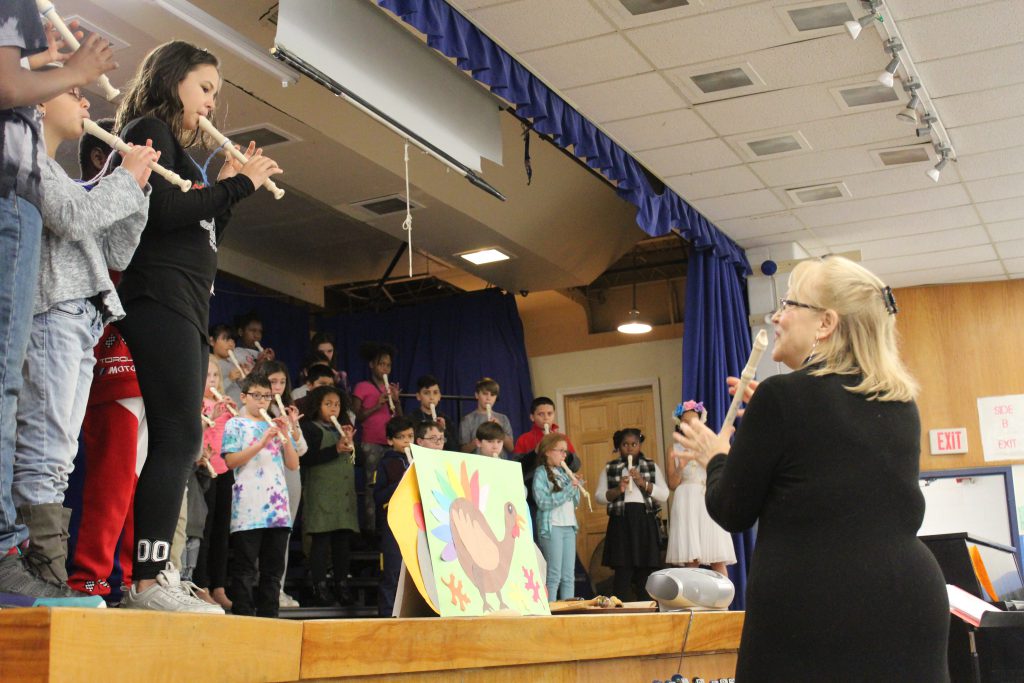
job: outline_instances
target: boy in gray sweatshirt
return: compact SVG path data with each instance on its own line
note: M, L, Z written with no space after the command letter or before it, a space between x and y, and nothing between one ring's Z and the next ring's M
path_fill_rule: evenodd
M30 563L40 578L59 584L66 583L66 540L70 511L62 507L93 375L94 349L106 324L125 316L108 271L127 268L148 218L149 164L160 156L152 148L137 146L124 156L122 166L100 181L91 192L70 178L53 158L60 143L81 138L90 103L74 87L41 104L43 132L48 154L41 167L43 235L40 267L27 355L23 370L24 387L18 404L13 493L19 523L28 526Z

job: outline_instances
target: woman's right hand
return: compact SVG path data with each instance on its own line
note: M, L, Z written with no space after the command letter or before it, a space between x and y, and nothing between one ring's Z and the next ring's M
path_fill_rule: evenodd
M747 386L742 399L743 403L749 403L755 391L759 385L759 381L755 380L751 380ZM735 396L736 391L741 380L737 377L729 376L726 381L729 388L728 391L730 396ZM746 409L740 409L736 412L738 417L742 417Z
M79 49L70 55L65 63L65 71L71 70L77 76L76 83L81 86L87 85L98 79L102 75L118 67L118 65L113 59L111 44L96 33L92 33L81 44Z
M283 173L275 161L262 155L262 150L257 150L255 154L241 167L240 174L249 178L254 185L254 189L259 189L264 183L268 179L273 175Z

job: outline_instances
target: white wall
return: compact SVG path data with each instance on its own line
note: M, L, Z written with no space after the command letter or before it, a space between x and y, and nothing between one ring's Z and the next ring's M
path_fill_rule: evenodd
M548 396L555 400L557 392L575 388L657 378L660 388L661 400L662 450L668 442L673 422L670 414L681 400L682 382L682 339L677 338L659 341L644 342L590 350L533 357L529 359L534 396ZM648 453L647 456L661 460L663 454ZM559 423L564 424L564 416L559 415Z

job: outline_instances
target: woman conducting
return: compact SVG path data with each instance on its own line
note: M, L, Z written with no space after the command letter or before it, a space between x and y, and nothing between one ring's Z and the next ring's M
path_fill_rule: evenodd
M738 532L760 523L746 591L747 611L740 645L737 680L745 683L788 680L871 681L886 680L947 681L948 604L942 572L929 550L916 537L926 507L919 486L920 419L914 400L918 387L898 357L895 329L896 304L890 289L866 269L842 257L798 264L791 274L788 293L772 316L775 338L773 357L795 371L770 378L748 390L748 407L733 444L701 424L686 425L680 440L707 470L706 505L711 516L728 531Z

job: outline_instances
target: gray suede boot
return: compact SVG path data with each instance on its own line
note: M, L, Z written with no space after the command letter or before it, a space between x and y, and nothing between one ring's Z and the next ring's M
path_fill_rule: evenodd
M66 567L67 551L67 528L65 519L70 520L70 509L65 516L65 510L59 502L39 505L22 505L17 508L17 521L27 526L29 530L29 547L26 554L26 561L31 571L38 577L48 582L65 585L68 578Z

